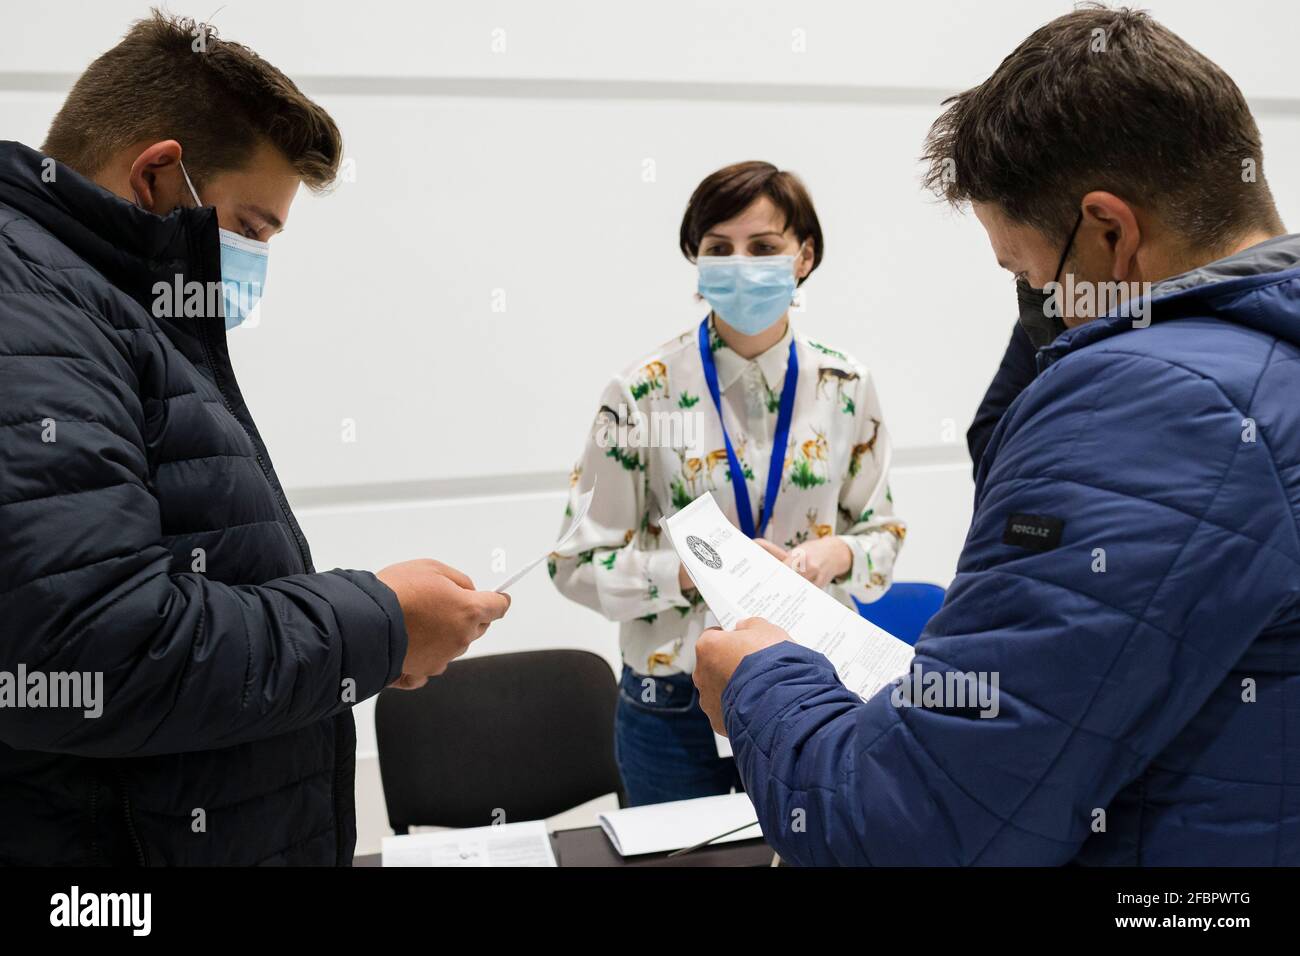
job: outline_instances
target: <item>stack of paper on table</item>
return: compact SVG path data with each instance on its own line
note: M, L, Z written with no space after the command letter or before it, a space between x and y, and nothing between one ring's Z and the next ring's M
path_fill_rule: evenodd
M663 522L673 545L700 594L723 628L730 629L747 617L761 617L785 630L793 641L825 655L846 687L865 699L908 671L914 650L817 587L756 544L731 524L708 492Z
M755 809L745 793L729 794L620 809L599 814L599 823L618 853L623 856L668 852L698 845L707 841L721 843L761 838Z
M454 829L384 838L382 846L382 866L387 867L431 866L436 867L553 867L557 866L545 820L463 829Z

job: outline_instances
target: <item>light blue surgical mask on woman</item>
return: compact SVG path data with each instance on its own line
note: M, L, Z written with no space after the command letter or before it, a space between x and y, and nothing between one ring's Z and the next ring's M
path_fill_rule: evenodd
M219 227L220 257L224 302L225 326L227 332L244 323L260 301L265 283L269 256L269 244L251 239ZM203 205L182 163L180 168L197 205Z
M794 256L788 255L756 256L735 255L726 257L700 256L697 261L699 273L698 291L708 302L716 315L733 328L745 335L756 335L769 328L785 314L795 294Z

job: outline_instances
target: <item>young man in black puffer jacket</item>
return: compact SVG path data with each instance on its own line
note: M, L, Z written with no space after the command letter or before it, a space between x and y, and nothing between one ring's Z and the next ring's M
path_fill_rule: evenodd
M317 571L235 379L225 339L259 297L268 240L283 227L299 184L318 189L334 180L342 144L334 121L278 71L245 47L218 39L206 26L153 14L92 64L73 88L40 153L15 142L0 147L0 864L349 864L355 840L353 705L389 685L414 688L441 671L509 607L505 596L477 591L463 574L433 560L409 561L381 571Z

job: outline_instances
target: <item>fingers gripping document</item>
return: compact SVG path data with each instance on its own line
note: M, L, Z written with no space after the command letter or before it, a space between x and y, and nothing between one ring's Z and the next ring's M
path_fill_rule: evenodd
M882 687L907 673L914 652L910 646L865 619L779 561L732 525L719 508L709 492L663 522L673 545L700 594L723 628L730 629L748 617L761 617L785 630L793 641L827 656L844 685L866 700Z

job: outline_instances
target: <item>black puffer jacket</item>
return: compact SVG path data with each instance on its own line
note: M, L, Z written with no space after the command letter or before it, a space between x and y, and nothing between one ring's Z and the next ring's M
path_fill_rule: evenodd
M355 733L350 707L397 678L407 646L402 613L393 593L365 571L313 572L310 555L233 376L221 317L154 318L155 283L220 281L218 227L211 207L155 217L18 143L0 143L0 676L33 675L102 673L103 713L92 719L76 708L20 707L0 695L0 862L27 864L347 864L355 843L353 792Z

